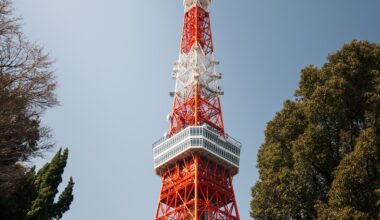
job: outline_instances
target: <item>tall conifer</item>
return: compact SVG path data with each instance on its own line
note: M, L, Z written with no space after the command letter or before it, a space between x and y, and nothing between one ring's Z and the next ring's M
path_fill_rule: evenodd
M28 212L27 215L30 220L42 220L59 219L62 217L63 213L69 210L70 205L73 200L73 189L74 183L71 177L63 192L59 195L57 202L54 201L58 192L58 187L62 180L62 175L66 166L67 159L68 155L68 151L66 148L62 153L61 150L55 155L50 163L46 163L37 173L34 179L34 184L36 191L36 196L33 201L31 208Z

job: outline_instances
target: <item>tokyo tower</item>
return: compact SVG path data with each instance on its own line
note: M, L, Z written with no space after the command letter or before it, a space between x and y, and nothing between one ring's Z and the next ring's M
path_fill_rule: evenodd
M185 11L179 59L175 62L172 77L176 82L175 90L169 94L173 97L172 113L167 118L170 122L170 128L167 134L153 145L154 166L157 175L161 177L162 184L155 216L155 220L240 220L233 188L233 176L238 174L241 144L225 133L221 107L220 96L224 94L218 83L223 76L214 69L220 63L214 59L214 50L210 22L209 6L212 0L184 0Z

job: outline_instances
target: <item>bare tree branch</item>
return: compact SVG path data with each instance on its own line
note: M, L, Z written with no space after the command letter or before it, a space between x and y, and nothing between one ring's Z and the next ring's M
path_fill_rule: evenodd
M52 67L53 63L48 54L44 52L41 46L27 40L20 30L20 19L12 15L13 10L11 1L7 0L0 0L0 193L7 191L9 186L15 183L22 174L20 162L25 162L36 156L41 156L43 152L53 146L50 129L41 125L40 117L46 109L58 105L58 101L54 92L56 88L56 83Z

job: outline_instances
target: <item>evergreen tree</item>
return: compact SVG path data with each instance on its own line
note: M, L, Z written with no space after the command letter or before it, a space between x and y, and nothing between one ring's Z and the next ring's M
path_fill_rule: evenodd
M71 177L68 184L64 190L59 197L57 202L54 201L58 192L58 187L62 180L62 175L66 166L67 159L68 155L68 150L66 149L61 154L61 150L55 155L50 163L46 163L36 174L33 182L35 187L36 192L36 196L32 203L31 209L27 212L28 219L33 220L42 220L59 219L62 217L63 213L69 210L70 205L73 200L73 195L72 195L74 183Z
M68 183L57 199L58 189L59 186L62 181L62 175L66 166L68 155L68 151L66 148L62 153L60 149L50 162L45 164L38 172L35 172L34 168L25 171L24 177L23 181L20 181L20 185L16 188L15 193L8 197L0 197L0 205L2 208L0 214L0 220L46 220L61 219L63 214L68 211L73 200L73 191L74 183L72 178L69 179Z
M74 183L71 178L66 188L59 197L58 202L53 202L58 191L57 187L62 180L61 176L66 165L68 151L60 152L37 173L24 164L32 159L42 155L48 149L54 146L50 133L50 129L41 125L40 117L46 109L56 106L58 102L55 93L56 83L53 68L53 62L40 45L31 42L25 37L20 28L20 18L13 16L12 0L0 0L0 220L30 220L34 219L43 220L61 218L63 213L67 211L73 199L72 191Z
M260 179L252 189L251 216L257 219L376 219L380 217L380 197L379 193L380 185L380 44L354 40L335 53L328 56L328 61L320 68L309 66L302 70L299 86L295 93L296 99L292 101L286 101L282 109L267 126L265 133L265 141L258 152L258 164Z

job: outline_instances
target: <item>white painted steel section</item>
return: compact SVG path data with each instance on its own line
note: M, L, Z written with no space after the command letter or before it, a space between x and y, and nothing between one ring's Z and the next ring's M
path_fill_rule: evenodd
M197 42L192 48L188 54L183 53L179 55L179 60L175 64L172 74L172 78L176 80L175 94L182 98L188 97L192 97L194 90L194 85L201 85L205 90L207 94L208 98L219 96L224 94L224 93L219 85L219 81L222 77L222 73L217 73L215 66L220 63L214 59L214 55L212 53L205 55L203 50Z
M191 8L195 5L197 5L201 7L207 11L210 4L211 4L211 0L184 0L183 3L184 3L185 11L189 10Z

